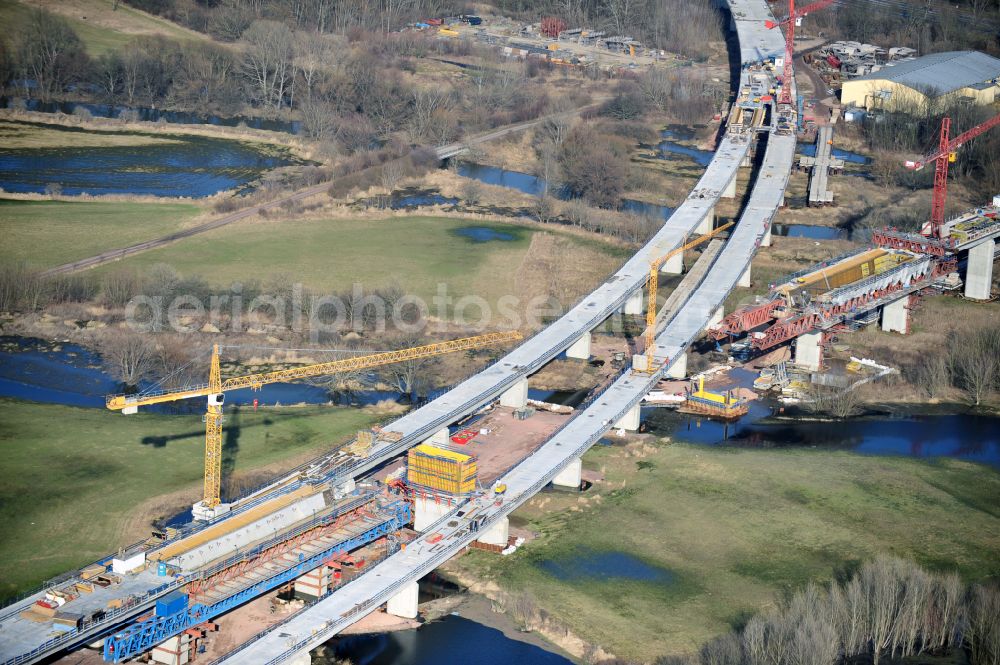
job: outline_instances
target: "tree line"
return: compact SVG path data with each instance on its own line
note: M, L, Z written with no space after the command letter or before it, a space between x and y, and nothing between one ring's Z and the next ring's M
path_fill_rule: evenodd
M831 665L869 660L876 665L888 658L893 661L923 654L943 655L963 651L971 665L1000 665L1000 590L995 583L964 584L956 573L932 573L911 562L884 556L864 564L848 579L831 582L826 588L811 583L776 608L753 616L742 628L708 642L694 655L660 657L656 665Z

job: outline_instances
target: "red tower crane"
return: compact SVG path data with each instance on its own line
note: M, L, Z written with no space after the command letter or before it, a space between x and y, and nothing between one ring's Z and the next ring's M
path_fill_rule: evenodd
M792 94L792 84L794 75L792 62L794 53L794 38L795 26L801 24L801 19L809 13L823 8L831 4L834 0L817 0L796 11L795 0L789 0L789 12L787 17L780 21L766 21L765 25L769 30L779 26L786 25L785 54L783 65L782 86L777 103L784 105L793 105Z
M943 117L941 125L939 146L936 151L916 161L905 161L904 166L911 170L920 170L933 161L936 163L932 201L931 220L923 225L921 234L927 237L940 238L940 229L944 222L948 170L950 162L955 160L955 151L966 142L1000 124L1000 113L985 122L953 138L949 138L951 121L949 117Z

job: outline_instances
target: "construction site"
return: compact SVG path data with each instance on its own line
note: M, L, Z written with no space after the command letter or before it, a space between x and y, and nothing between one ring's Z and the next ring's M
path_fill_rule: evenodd
M362 620L379 627L418 618L418 579L470 548L509 556L525 543L511 528L508 515L547 487L575 493L583 486L582 456L606 434L622 437L642 430L642 406L667 405L696 416L731 422L747 415L754 394L688 369L690 348L709 345L741 365L775 354L752 386L759 392L805 387L825 366L824 354L834 338L870 325L904 335L910 332L910 310L917 298L951 292L973 301L990 301L1000 224L1000 196L950 219L945 217L947 171L962 144L1000 124L1000 116L952 137L948 120L942 125L939 148L905 168L935 168L934 211L919 235L888 228L875 232L870 244L780 278L752 302L726 314L725 301L735 289L750 286L755 253L771 244L771 223L782 206L805 116L792 71L796 22L833 1L820 0L777 20L761 0L731 0L733 30L742 47L735 92L713 160L681 206L621 268L559 318L529 336L517 331L498 332L273 371L223 377L224 344L213 347L205 383L107 396L106 409L124 414L185 399L205 399L203 498L191 507L190 518L70 572L0 610L0 659L4 663L65 662L248 663L309 662L309 651ZM377 367L488 347L504 349L501 356L467 379L393 421L359 431L350 442L239 496L223 497L222 457L227 391ZM538 55L569 64L620 67L650 65L665 56L631 38L545 19L536 25L509 25L477 15L415 23L414 30L436 30L443 39L476 39L515 55ZM530 398L529 378L554 361L586 365L592 384L573 407ZM815 132L816 155L799 159L800 168L810 170L808 206L834 205L828 179L842 171L843 161L833 154L833 125L825 124ZM718 224L714 210L721 199L737 199L737 172L753 170L737 219ZM632 324L629 335L600 335L601 325L617 315ZM664 275L683 275L665 298L659 292ZM850 371L868 371L860 358Z

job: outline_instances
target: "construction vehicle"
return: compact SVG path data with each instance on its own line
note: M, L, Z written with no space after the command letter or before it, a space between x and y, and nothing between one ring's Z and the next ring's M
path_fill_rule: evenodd
M908 169L916 171L921 169L931 162L935 163L931 218L922 226L921 235L930 238L940 239L944 221L947 187L948 165L956 160L956 151L966 142L1000 124L1000 113L985 122L953 138L949 138L951 119L947 116L942 119L940 130L938 150L916 161L905 161L904 166Z
M150 391L129 395L109 395L106 400L106 408L128 414L136 413L139 407L198 397L207 397L205 451L204 491L202 501L193 506L194 518L209 520L228 511L229 507L221 502L221 472L223 408L226 391L244 388L258 390L265 385L304 378L372 368L403 361L436 356L449 353L522 340L521 334L514 331L482 335L392 351L262 373L251 374L222 379L219 358L219 345L213 345L208 383L169 391Z
M644 354L644 360L636 364L636 359L643 356L633 356L633 371L641 373L652 374L658 367L654 358L657 309L657 292L660 269L667 260L716 236L733 225L733 222L728 222L656 259L650 263L650 270L647 281L648 300L647 304ZM669 358L660 361L659 366L668 364Z

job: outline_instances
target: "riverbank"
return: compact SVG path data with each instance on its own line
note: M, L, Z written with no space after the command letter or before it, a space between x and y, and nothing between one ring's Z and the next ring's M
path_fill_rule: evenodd
M641 435L593 448L584 458L584 467L603 478L585 493L545 492L514 513L511 524L537 532L537 539L507 558L474 551L444 567L458 578L503 587L509 594L529 596L538 609L566 624L573 634L586 636L590 648L600 647L619 657L651 661L661 655L688 652L748 614L773 606L781 594L812 581L821 583L880 552L890 552L938 570L956 569L968 580L1000 577L996 554L1000 549L1000 515L994 500L1000 489L1000 473L986 466L947 459L924 461L899 457L876 457L816 448L753 449L682 444L663 436Z

